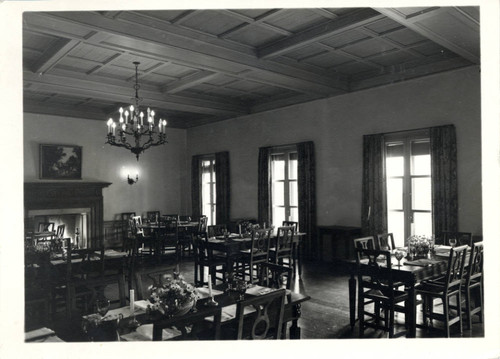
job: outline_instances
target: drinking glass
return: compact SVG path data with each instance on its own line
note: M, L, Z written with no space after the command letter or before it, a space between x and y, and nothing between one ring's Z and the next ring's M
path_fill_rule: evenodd
M396 250L395 253L395 257L398 261L398 267L400 267L400 261L404 256L404 252L400 251L401 250Z
M110 305L110 301L106 299L100 299L96 301L97 312L103 317L106 315L109 309Z
M455 238L450 238L449 240L449 244L451 247L455 247L457 243L457 239Z

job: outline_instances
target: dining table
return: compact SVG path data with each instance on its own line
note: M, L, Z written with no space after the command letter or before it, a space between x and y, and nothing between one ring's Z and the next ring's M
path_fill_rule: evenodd
M410 311L408 321L409 328L408 329L407 337L414 338L416 335L416 321L417 317L416 312L416 299L415 286L422 281L432 279L447 272L450 247L444 246L435 246L435 252L428 254L426 258L413 259L407 258L402 259L399 263L394 256L394 250L391 256L391 269L394 282L402 282L409 295L409 303ZM356 302L357 282L356 278L357 272L357 264L355 260L345 260L344 262L349 268L350 276L348 284L349 288L349 301L350 323L352 329L354 328L356 320ZM361 260L359 264L364 265L364 260Z
M230 273L233 267L235 258L237 257L241 250L249 249L251 245L251 236L232 233L230 233L226 236L217 236L208 238L208 250L217 251L225 253L226 261L227 259L226 265ZM292 250L293 268L298 268L299 277L302 272L302 266L301 259L302 255L301 250L303 239L307 233L299 232L294 234L292 243L293 247ZM277 238L276 234L271 234L271 247L276 246L275 242Z
M180 317L166 316L149 308L150 304L148 300L142 300L134 301L133 312L130 305L109 310L104 316L94 313L82 316L82 328L87 333L89 340L95 341L104 340L108 341L113 340L130 341L145 340L159 341L165 339L165 333L162 329L179 322L191 322L203 320L213 333L213 339L219 339L221 327L235 325L237 320L236 315L236 306L239 300L252 298L276 290L276 289L254 285L249 286L242 299L240 293L227 291L223 284L213 287L211 298L207 287L201 287L196 289L198 299L193 309ZM301 315L301 304L311 298L303 293L286 290L283 323L291 322L290 333L290 339L300 339L301 332L298 322ZM206 304L212 299L218 304L214 306ZM142 329L149 326L149 334L145 335ZM210 323L215 324L211 328Z

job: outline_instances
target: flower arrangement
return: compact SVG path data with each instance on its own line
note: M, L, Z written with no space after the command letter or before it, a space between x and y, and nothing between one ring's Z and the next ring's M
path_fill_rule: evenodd
M188 312L196 303L196 295L194 286L188 283L184 279L184 277L176 272L175 271L173 276L166 274L162 275L159 283L155 283L147 288L150 294L149 301L151 304L151 310L156 310L165 315L182 315Z
M433 242L432 238L426 236L420 235L413 235L408 238L408 246L409 254L415 257L426 257L430 250Z

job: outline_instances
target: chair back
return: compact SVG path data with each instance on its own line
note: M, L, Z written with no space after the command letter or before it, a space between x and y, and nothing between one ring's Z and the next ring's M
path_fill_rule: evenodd
M278 264L280 258L287 257L292 257L293 241L294 233L295 231L293 226L284 226L282 227L278 227L277 231L276 244L276 250L275 263Z
M219 224L217 225L211 225L207 226L208 236L211 237L220 236L224 235L224 232L227 231L227 228L225 224Z
M382 250L391 250L395 249L395 244L394 240L393 233L386 233L382 234L378 234L377 237L377 249Z
M160 211L149 211L146 213L146 217L149 222L155 222L155 223L159 221L160 215Z
M238 326L237 339L280 339L283 320L285 296L286 292L284 288L238 302L236 313L236 318L238 322ZM245 315L245 308L250 307L254 312Z
M357 254L357 256L361 255L361 253L357 251L356 250L359 249L369 249L373 250L376 249L375 246L375 241L373 236L369 236L367 237L357 238L353 240L355 250Z
M132 234L136 236L143 236L144 234L144 232L142 228L142 220L141 216L132 216L131 219L131 223L130 221L131 226Z
M251 264L255 264L264 262L268 262L270 245L270 238L272 231L271 227L267 229L259 229L252 232L251 246L250 257L251 255L250 262Z
M479 242L473 243L470 253L469 258L469 262L467 268L466 285L470 285L471 281L478 281L482 279L483 271L483 241Z
M272 288L278 289L282 288L291 289L292 275L292 267L279 265L277 264L267 262L261 264L262 271L261 272L261 276L259 281L259 285Z
M62 225L58 225L56 232L56 238L58 239L62 239L64 237L65 229L65 224L60 224Z
M296 234L298 231L298 222L292 221L283 221L282 224L282 226L287 227L292 226Z
M134 212L124 212L120 214L121 226L122 238L127 239L129 239L133 237L132 229L131 224L131 219L137 214Z
M55 223L53 222L39 222L38 225L38 232L54 232L55 227Z
M464 272L465 262L467 251L467 244L462 246L456 247L451 249L450 252L447 271L445 279L445 291L454 290L460 290L462 282L464 278Z
M200 216L198 220L198 224L197 233L199 234L208 232L207 231L208 216Z
M163 220L169 220L173 221L171 220L179 221L179 215L177 214L165 214L163 215L162 216Z
M449 245L449 241L452 237L453 238L457 239L457 246L467 245L472 248L472 233L470 232L462 232L446 231L442 231L438 239L436 244Z
M391 268L391 255L389 251L383 251L356 247L357 257L357 267L358 281L360 288L360 296L367 288L370 294L392 298L394 297L394 285Z

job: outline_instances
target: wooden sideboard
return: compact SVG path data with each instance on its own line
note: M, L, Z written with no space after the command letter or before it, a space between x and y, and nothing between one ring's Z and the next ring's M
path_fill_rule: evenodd
M346 259L354 259L354 250L353 239L361 236L361 228L357 227L334 225L329 225L325 226L317 226L317 254L316 258L321 261L329 262Z

